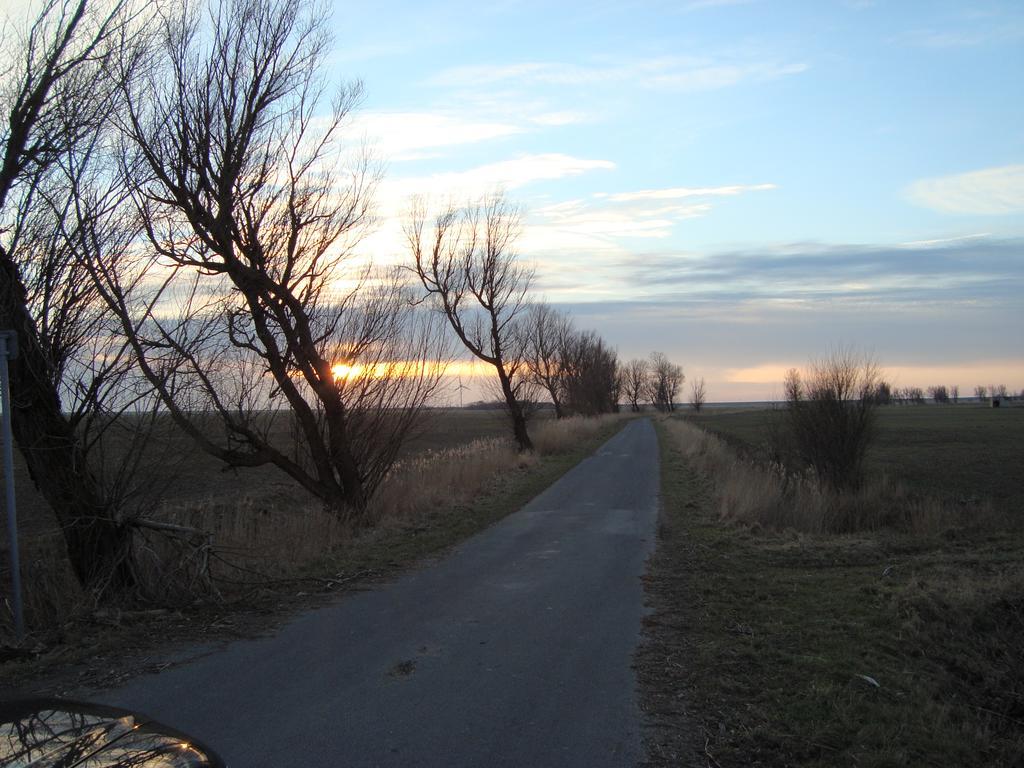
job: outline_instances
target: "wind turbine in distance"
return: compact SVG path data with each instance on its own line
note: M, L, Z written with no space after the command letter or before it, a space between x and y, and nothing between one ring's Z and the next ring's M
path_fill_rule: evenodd
M458 384L456 388L459 393L460 403L460 409L463 408L463 391L470 389L462 383L461 375L458 379Z

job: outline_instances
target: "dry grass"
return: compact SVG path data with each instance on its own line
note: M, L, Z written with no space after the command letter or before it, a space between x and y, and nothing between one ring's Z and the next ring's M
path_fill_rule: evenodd
M250 492L239 493L230 477L226 493L168 498L146 514L152 522L180 530L140 529L135 544L137 571L145 602L181 606L197 602L231 600L276 582L329 575L349 560L360 561L362 550L375 550L373 558L385 563L403 558L387 553L397 539L419 538L410 551L427 548L426 538L444 547L445 530L457 530L470 522L455 519L494 487L527 475L549 457L560 463L610 431L619 419L618 418L543 420L532 425L537 452L520 455L508 438L484 437L452 446L444 435L432 440L439 448L422 450L399 461L371 501L371 529L353 530L296 487L278 482L253 483ZM78 615L90 615L99 607L80 591L67 564L59 531L47 530L27 538L22 549L27 625L45 633ZM0 606L0 643L9 642L8 610Z
M531 425L530 432L536 451L542 455L555 455L569 452L582 443L592 439L611 425L630 418L630 414L607 414L602 416L592 417L575 416L558 420L546 420Z
M686 459L713 479L719 514L723 519L778 530L791 529L807 533L846 533L891 528L921 535L930 535L958 525L991 526L1001 523L989 502L976 500L958 504L919 494L912 495L900 484L891 481L884 475L869 479L859 490L838 492L825 488L811 475L797 476L781 465L742 458L720 438L686 422L675 420L666 423L671 438Z
M962 524L933 536L887 529L872 534L818 535L723 523L719 490L723 480L700 469L713 466L699 438L667 422L662 433L662 514L658 546L646 579L652 609L638 661L643 706L656 716L648 737L651 766L707 765L721 766L890 768L894 766L1024 766L1024 646L1018 641L1024 628L1024 538L1019 531L972 530ZM940 527L930 517L947 513L922 501L914 518L924 531Z
M155 516L161 521L201 531L210 537L215 553L210 566L213 584L227 583L244 573L278 579L305 572L307 568L349 544L361 532L353 531L312 500L288 498L280 491L229 502L208 501L165 508ZM413 526L441 509L468 504L500 476L536 466L542 456L563 455L594 439L619 419L614 416L595 418L578 417L538 422L532 430L536 453L520 454L510 440L498 438L476 439L464 445L425 451L397 463L370 503L374 529ZM191 567L164 546L162 562L153 562L150 591L169 598L199 586Z

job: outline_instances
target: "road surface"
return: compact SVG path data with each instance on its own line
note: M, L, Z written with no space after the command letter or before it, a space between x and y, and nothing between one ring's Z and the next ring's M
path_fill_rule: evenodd
M644 419L630 424L526 507L465 542L440 561L405 574L389 585L342 598L335 604L300 616L272 637L234 642L221 650L156 675L141 676L123 688L94 695L92 699L138 710L194 736L218 750L232 768L418 766L631 767L641 759L640 720L631 661L643 615L642 571L654 543L658 485L658 447L652 423Z

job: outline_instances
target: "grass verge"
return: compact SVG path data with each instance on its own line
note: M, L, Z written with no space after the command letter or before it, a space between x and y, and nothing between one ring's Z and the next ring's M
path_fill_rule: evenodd
M264 567L247 580L240 570L237 588L229 599L193 604L177 609L118 610L109 608L68 617L29 653L23 656L0 661L0 697L18 694L66 694L77 691L114 686L142 672L162 670L171 664L178 647L251 636L271 630L294 612L318 606L341 591L369 586L448 548L522 507L624 426L626 419L604 419L585 429L570 427L580 440L547 455L527 457L502 466L487 478L472 497L449 496L449 502L417 507L415 513L392 514L378 526L353 537L341 537L329 553L288 569L286 578L268 579ZM248 526L261 517L272 519L269 509L251 508L241 517ZM295 531L303 530L310 520L295 522Z
M953 530L935 538L883 532L859 535L827 536L767 531L721 521L709 479L690 464L669 430L659 424L662 453L662 510L658 550L650 562L647 583L652 612L645 623L645 640L637 659L643 706L648 713L647 741L651 765L764 766L1008 766L1024 764L1024 617L1024 540L1014 532L965 537Z

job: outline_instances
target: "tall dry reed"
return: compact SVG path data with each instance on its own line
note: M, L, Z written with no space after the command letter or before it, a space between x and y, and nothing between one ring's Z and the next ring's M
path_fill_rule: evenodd
M542 455L553 455L572 451L584 442L592 439L611 424L629 418L629 414L606 414L594 417L574 416L561 419L552 419L538 422L531 426L530 434L536 451Z
M267 581L302 575L358 540L367 532L353 530L300 489L284 485L272 491L239 498L211 497L197 501L164 504L147 515L168 530L139 529L134 552L141 593L162 603L186 603L199 598L221 598ZM414 526L437 512L469 504L501 475L535 466L542 456L566 453L598 435L618 416L575 418L537 422L531 429L537 452L520 454L508 439L479 439L461 446L418 454L396 464L371 500L371 516L375 530L369 535L378 536L395 527ZM29 600L29 624L34 627L53 627L76 610L88 612L94 609L75 587L58 535L44 547L22 559ZM9 619L0 605L0 641L4 640Z
M977 520L989 515L988 505L982 504L965 511L933 498L913 497L902 486L882 477L867 480L859 490L838 492L824 487L813 474L795 475L782 466L740 458L723 440L689 423L674 420L664 423L670 438L688 460L712 479L721 519L774 529L790 529L810 533L844 533L892 528L916 534L931 534L963 521L967 515Z

